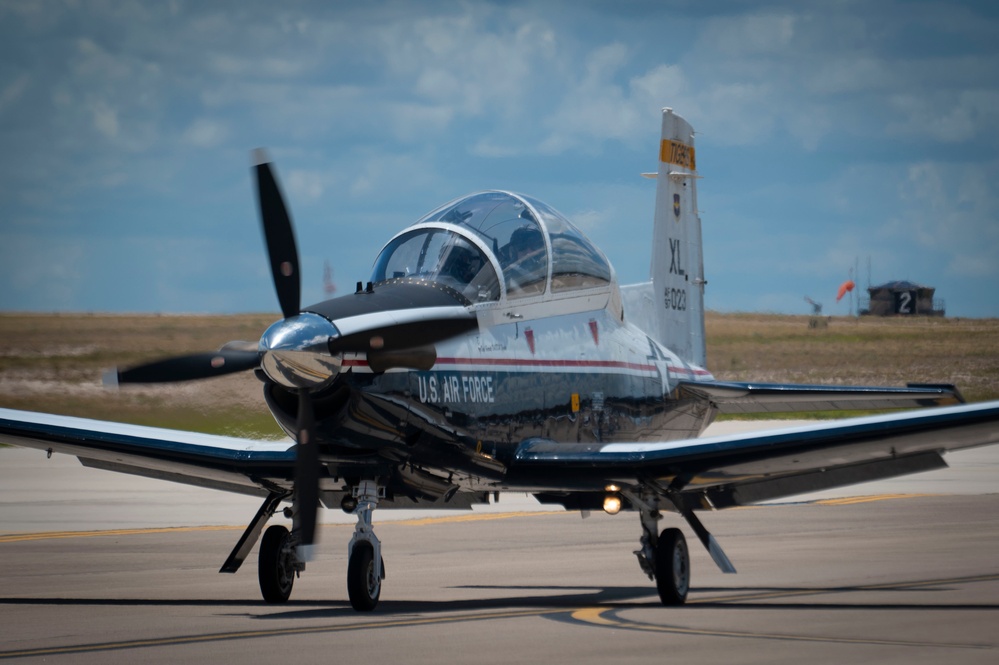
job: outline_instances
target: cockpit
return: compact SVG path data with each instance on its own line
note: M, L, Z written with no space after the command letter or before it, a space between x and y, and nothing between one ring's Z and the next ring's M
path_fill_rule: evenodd
M462 197L433 211L393 238L385 247L376 260L371 281L377 284L395 280L432 282L459 294L471 304L609 287L613 280L613 271L605 256L574 226L556 210L533 198L501 191L490 191Z

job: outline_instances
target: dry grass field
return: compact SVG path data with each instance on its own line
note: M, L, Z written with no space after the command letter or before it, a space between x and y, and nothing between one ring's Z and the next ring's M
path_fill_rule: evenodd
M227 316L54 314L0 314L0 406L234 435L280 436L262 401L259 382L249 373L185 384L129 386L116 392L102 389L100 378L104 370L173 355L214 349L229 340L257 340L264 329L277 318L276 314ZM708 365L718 379L740 381L893 385L904 385L907 381L955 383L971 402L999 398L999 320L924 318L907 319L843 318L823 319L824 325L810 328L808 316L709 313L707 317Z
M280 316L276 314L231 316L60 314L52 315L0 314L0 406L148 425L234 435L282 436L263 403L259 381L249 372L203 381L159 385L125 386L116 391L103 388L101 378L104 371L115 366L127 366L174 355L212 350L231 340L257 340L265 329Z
M824 326L808 327L810 317L755 314L725 314L709 313L706 318L709 368L719 380L870 385L903 385L908 382L956 384L969 401L999 400L999 319L951 319L936 317L900 318L895 317L823 318Z

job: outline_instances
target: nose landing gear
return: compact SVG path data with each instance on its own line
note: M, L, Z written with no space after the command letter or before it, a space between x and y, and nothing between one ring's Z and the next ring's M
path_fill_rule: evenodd
M353 608L358 611L373 611L377 605L380 597L381 583L385 576L384 564L381 557L381 545L373 530L372 515L379 499L385 496L385 489L372 480L363 480L353 490L352 495L357 501L355 512L358 518L354 534L348 547L349 559L347 580L348 596Z

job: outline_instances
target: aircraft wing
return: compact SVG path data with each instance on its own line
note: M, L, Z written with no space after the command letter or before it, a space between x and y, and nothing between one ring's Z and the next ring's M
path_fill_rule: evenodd
M521 486L550 487L552 491L541 490L540 499L575 509L599 508L603 487L609 484L653 483L664 492L683 493L694 508L723 508L944 467L942 452L999 443L999 401L819 423L802 427L657 443L567 444L538 439L523 442L510 469L510 481Z
M265 497L272 494L289 495L293 489L295 461L294 443L290 440L270 441L221 436L0 408L0 443L77 456L84 466L242 494ZM436 500L400 495L380 501L379 507L385 509L434 508L460 510L488 500L485 492L461 492ZM320 498L327 507L338 506L344 494L339 481L327 484L321 479Z
M76 455L84 465L222 490L265 497L271 492L290 490L294 471L295 456L292 441L264 441L203 434L7 409L0 409L0 443Z
M910 384L906 387L876 387L724 382L712 381L706 382L684 381L678 384L677 391L680 398L690 397L709 402L721 413L765 413L854 409L859 410L945 406L963 403L964 399L953 384Z

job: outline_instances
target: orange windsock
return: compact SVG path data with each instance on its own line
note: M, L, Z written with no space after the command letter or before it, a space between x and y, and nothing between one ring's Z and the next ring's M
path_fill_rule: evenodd
M855 284L853 280L847 280L839 286L838 292L836 298L837 302L841 300L846 293L851 291L855 289Z

